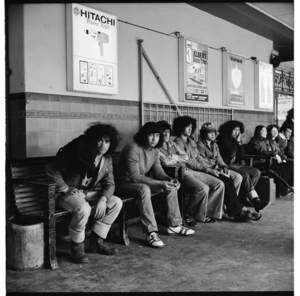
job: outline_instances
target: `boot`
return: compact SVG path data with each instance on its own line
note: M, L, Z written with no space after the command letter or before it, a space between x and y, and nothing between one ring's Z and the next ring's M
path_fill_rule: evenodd
M80 243L76 243L72 241L71 242L70 247L71 245L71 251L73 258L73 262L76 263L89 263L89 259L86 255L84 251L84 242Z
M111 247L110 247L104 243L102 238L99 236L93 231L91 231L90 241L89 246L89 252L94 253L98 253L106 255L111 255L118 254L118 249Z

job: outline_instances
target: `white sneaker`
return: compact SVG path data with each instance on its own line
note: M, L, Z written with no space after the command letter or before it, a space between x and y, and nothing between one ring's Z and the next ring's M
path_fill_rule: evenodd
M196 232L195 231L186 227L182 225L180 225L176 227L168 227L167 232L169 234L176 234L185 236L192 235Z
M147 240L150 246L155 247L153 248L157 248L164 247L165 245L161 240L156 232L153 232L148 235L147 236Z

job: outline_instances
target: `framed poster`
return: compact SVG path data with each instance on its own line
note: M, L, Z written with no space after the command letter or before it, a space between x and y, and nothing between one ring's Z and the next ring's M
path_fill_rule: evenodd
M208 102L208 46L200 43L199 42L182 36L179 40L179 101L190 102Z
M280 120L285 120L287 115L287 112L291 109L293 108L293 101L294 97L293 96L280 93L278 93L277 98L277 119Z
M118 75L117 52L117 18L114 16L85 6L78 4L73 3L66 4L67 54L67 90L72 91L114 95L118 93Z
M274 75L274 90L277 90L281 91L282 89L282 71L280 70L275 70Z
M222 63L223 61L223 105L228 106L245 106L245 59L235 54L223 50Z
M255 61L255 102L254 106L258 109L262 109L273 110L274 101L273 94L273 65L271 64L259 61Z

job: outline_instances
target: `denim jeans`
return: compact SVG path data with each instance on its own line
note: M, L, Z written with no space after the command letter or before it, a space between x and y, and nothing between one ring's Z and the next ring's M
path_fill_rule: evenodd
M142 224L142 228L144 233L149 233L154 231L158 231L158 229L155 217L151 200L151 193L160 192L162 189L156 186L149 186L145 184L139 183L121 182L123 183L116 183L116 187L115 192L117 195L121 195L125 197L132 197L138 199L139 212ZM165 197L167 208L167 221L169 226L176 226L182 224L182 219L180 213L177 194L177 190L175 188L170 191L165 193Z
M80 243L85 240L85 228L89 218L92 211L92 206L96 205L99 199L98 196L88 200L84 198L79 198L72 195L65 195L58 198L57 202L59 206L63 208L69 212L73 213L72 219L69 228L69 233L71 238L73 242ZM112 224L117 217L121 209L123 204L121 199L113 195L107 202L107 206L105 215L99 219L93 219L92 231L93 231L99 236L104 239L106 238Z
M186 212L196 219L196 220L204 222L207 215L208 216L213 218L222 219L222 213L224 198L225 187L223 182L217 178L208 174L202 172L186 169L184 177L184 185L190 193L190 197L186 206Z
M259 169L245 165L234 164L230 166L229 165L229 169L238 173L242 175L243 179L242 180L241 188L240 192L239 197L242 198L246 197L250 192L254 190L257 183L260 177L261 173Z

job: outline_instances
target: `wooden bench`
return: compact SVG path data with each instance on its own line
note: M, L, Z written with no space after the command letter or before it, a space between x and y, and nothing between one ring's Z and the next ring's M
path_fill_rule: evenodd
M57 224L71 219L72 215L63 209L57 208L55 204L55 200L57 196L55 189L56 185L50 182L46 175L45 170L46 164L52 161L55 157L33 157L35 158L14 159L9 161L11 185L11 200L13 203L13 208L12 212L17 218L22 219L22 217L33 217L44 222L45 256L45 266L54 269L58 268L56 256L56 240L61 241L71 240L68 235L59 235L57 229ZM126 198L118 196L123 200L123 206L118 218L119 224L119 237L125 245L129 245L128 230L128 225L132 224L140 220L137 218L129 220L128 214L130 210L138 201L134 198ZM164 167L167 174L174 178L177 178L182 184L184 167L179 165ZM184 208L182 188L180 188L178 196L179 198L180 209L183 217ZM120 153L113 154L113 163L115 168ZM153 198L161 194L152 194ZM89 230L85 235L89 236Z

